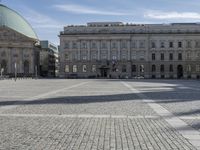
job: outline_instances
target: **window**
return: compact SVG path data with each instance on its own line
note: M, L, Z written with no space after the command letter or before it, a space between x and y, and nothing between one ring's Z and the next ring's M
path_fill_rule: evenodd
M126 66L127 65L122 65L122 72L126 72L127 71Z
M173 48L173 42L169 42L169 48Z
M161 60L164 60L164 53L161 53Z
M140 72L143 73L144 71L144 65L140 65Z
M160 68L160 72L164 72L165 70L164 65L161 65Z
M6 56L6 52L4 50L1 54L2 57L5 57Z
M191 53L189 52L187 53L186 54L186 59L189 60L191 59Z
M126 42L124 40L121 44L121 48L127 48Z
M182 60L182 53L178 53L178 60Z
M132 41L131 44L131 48L136 48L137 46L136 41Z
M77 65L73 65L73 73L76 73L77 71Z
M140 41L139 44L139 48L145 48L145 42L144 41Z
M131 67L132 71L132 72L136 72L136 65L132 65L132 69Z
M187 71L190 72L191 72L191 65L187 65Z
M151 42L151 48L156 48L156 46L155 42Z
M68 60L69 60L69 54L65 54L65 59Z
M87 72L87 66L85 65L84 64L82 68L83 70L81 71L86 72Z
M196 71L199 72L200 72L200 65L196 65Z
M65 43L64 49L65 48L69 48L69 43Z
M96 49L96 43L93 42L91 47L94 49L95 47Z
M191 45L191 41L187 41L186 46L187 48L191 48L192 46Z
M178 42L178 48L182 48L182 42Z
M73 42L72 47L74 49L78 48L77 47L77 46L76 42Z
M104 49L108 48L107 47L106 42L102 42L101 48Z
M195 48L200 48L200 41L196 41L195 44Z
M112 48L117 48L117 46L116 42L113 42L112 44Z
M92 72L96 72L96 65L92 65Z
M65 65L65 72L69 72L69 65Z
M155 72L156 70L156 65L152 65L152 72Z
M169 56L169 60L173 60L173 53L170 53Z
M165 47L164 42L161 42L160 45L161 48L164 48Z
M82 49L87 49L87 44L88 43L84 42L82 44Z
M170 64L169 69L170 72L173 72L173 66L174 65Z
M155 53L152 53L152 60L155 60L156 58Z

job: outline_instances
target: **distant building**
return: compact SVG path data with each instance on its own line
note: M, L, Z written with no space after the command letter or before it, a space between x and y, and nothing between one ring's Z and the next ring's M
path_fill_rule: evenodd
M124 24L120 22L93 22L88 24L85 26L68 26L64 27L64 31L60 32L60 76L68 78L75 77L84 77L121 78L132 78L136 77L153 78L200 78L200 24L194 23L184 23L162 24Z
M23 17L13 10L5 6L0 4L0 69L3 75L12 76L16 73L18 77L19 76L34 76L37 74L39 65L39 53L40 49L37 47L38 43L38 38L36 34L30 25Z
M43 77L54 77L58 76L58 47L52 43L51 43L48 41L40 41L41 50L40 55L40 75Z

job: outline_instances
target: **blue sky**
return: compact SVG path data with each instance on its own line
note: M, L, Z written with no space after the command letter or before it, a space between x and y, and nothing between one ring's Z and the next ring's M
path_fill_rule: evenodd
M15 10L21 14L32 26L36 32L40 40L48 40L56 44L59 44L59 40L58 36L60 31L62 31L64 26L74 24L86 24L87 22L106 21L119 21L127 23L160 23L183 22L200 22L200 0L2 0L3 4Z

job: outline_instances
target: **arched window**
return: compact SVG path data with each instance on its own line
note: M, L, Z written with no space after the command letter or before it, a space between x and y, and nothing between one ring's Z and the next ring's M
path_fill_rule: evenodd
M30 61L26 60L24 62L24 73L25 75L29 74L29 62Z

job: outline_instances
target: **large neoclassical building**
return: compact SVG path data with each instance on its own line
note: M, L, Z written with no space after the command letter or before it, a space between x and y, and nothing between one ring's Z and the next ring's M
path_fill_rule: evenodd
M0 4L0 70L3 75L15 76L13 74L17 74L17 76L30 76L34 75L37 71L37 69L39 66L39 49L37 46L38 41L39 41L36 34L32 28L29 24L23 17L13 10L5 6Z
M60 76L68 78L73 77L92 77L115 78L129 78L141 76L145 78L200 78L200 24L194 23L183 23L161 24L124 24L120 22L93 22L88 24L85 26L66 26L60 34Z

